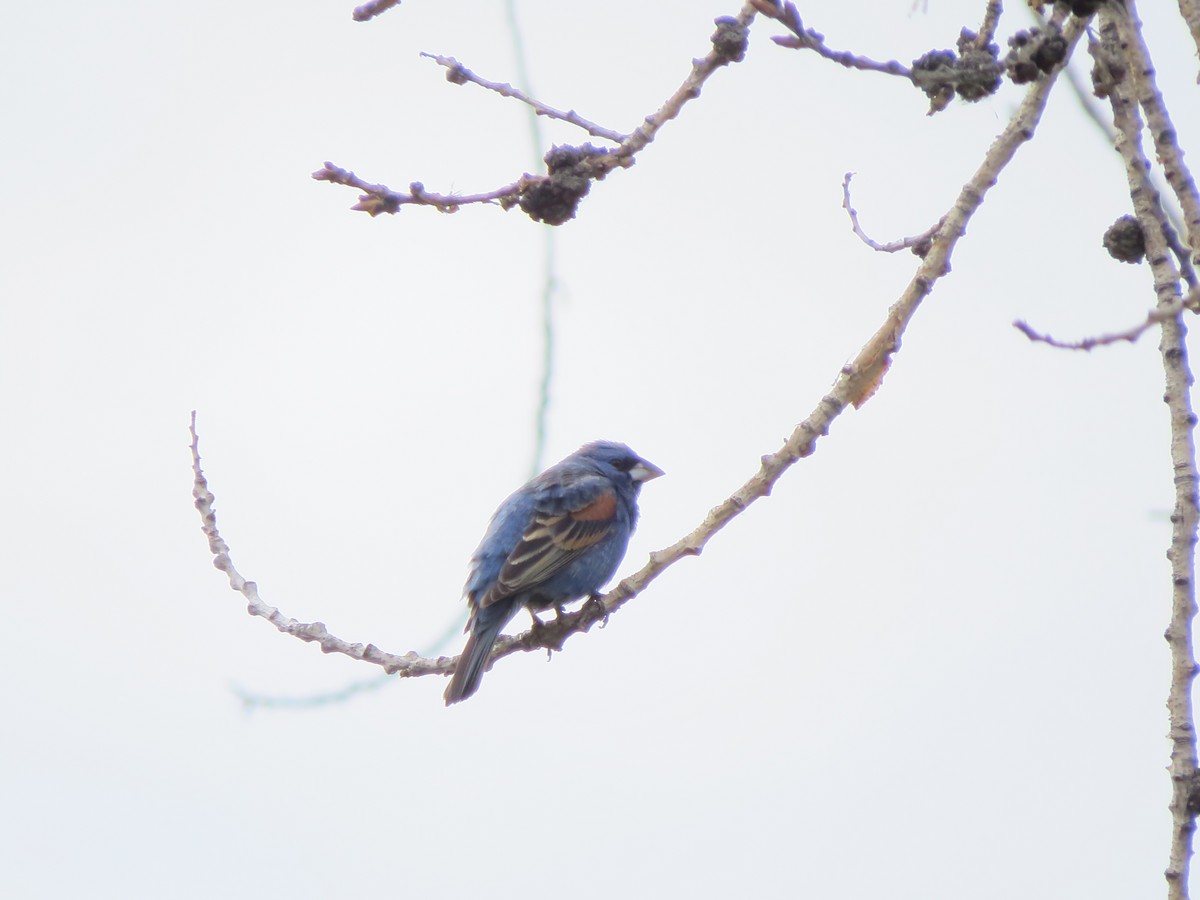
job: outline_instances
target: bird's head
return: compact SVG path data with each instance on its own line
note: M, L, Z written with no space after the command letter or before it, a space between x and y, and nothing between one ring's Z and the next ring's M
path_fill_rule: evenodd
M661 469L639 456L626 445L621 443L608 441L594 441L583 446L576 452L575 456L589 460L604 468L608 468L627 475L636 486L665 474Z

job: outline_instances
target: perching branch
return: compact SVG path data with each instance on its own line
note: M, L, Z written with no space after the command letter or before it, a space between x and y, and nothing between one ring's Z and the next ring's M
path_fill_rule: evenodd
M647 588L658 577L684 557L699 555L712 537L761 498L767 496L780 477L799 460L814 453L818 441L848 406L861 407L879 387L914 313L939 279L950 271L950 258L968 223L1021 145L1032 138L1055 80L1052 74L1031 87L1006 128L994 141L978 169L961 190L907 287L889 310L884 321L851 362L842 367L833 386L776 452L762 456L758 470L734 493L711 510L698 526L671 546L652 554L648 563L605 595L516 637L503 637L497 642L492 661L522 650L560 649L571 635L589 631ZM231 588L247 598L249 614L265 618L280 631L306 641L318 643L325 653L336 652L378 665L388 673L406 677L452 673L458 660L450 657L424 658L413 652L400 655L388 653L371 644L351 643L330 634L323 623L300 623L265 603L258 594L257 585L241 576L233 565L228 547L217 530L213 498L201 469L194 412L191 429L195 501L216 567L227 574ZM1065 32L1072 48L1077 41L1082 27L1073 23Z
M712 48L706 56L693 61L692 69L681 85L656 112L646 117L641 125L628 135L621 136L614 132L601 136L622 138L615 149L602 149L586 144L580 147L554 147L545 155L548 175L525 175L509 185L479 194L458 196L429 193L419 182L412 183L409 195L393 191L381 184L372 184L329 162L311 175L314 179L352 186L364 192L352 209L367 212L373 216L383 213L395 214L404 205L429 205L445 212L455 212L464 205L475 203L497 203L507 210L518 204L532 219L552 225L562 224L574 217L579 203L590 190L591 183L602 179L613 170L632 166L638 153L654 140L659 130L669 121L677 117L688 102L698 97L705 82L720 68L743 59L748 40L748 27L755 15L754 4L746 3L736 17L725 16L715 20L717 28L711 38ZM544 111L552 108L539 104Z
M1186 900L1190 893L1188 883L1200 789L1191 689L1197 670L1192 629L1196 613L1195 586L1195 550L1200 519L1197 496L1200 474L1197 470L1194 436L1196 420L1189 393L1194 380L1187 357L1186 329L1181 312L1163 319L1160 347L1165 373L1164 399L1169 407L1171 435L1170 447L1175 495L1169 555L1172 581L1172 611L1166 635L1171 655L1171 681L1167 703L1169 716L1172 833L1166 876L1170 900ZM1149 62L1141 53L1140 28L1133 0L1128 0L1128 14L1109 3L1101 12L1101 45L1093 54L1099 60L1124 58L1124 72L1106 85L1117 132L1116 146L1124 161L1133 209L1144 236L1146 255L1153 275L1158 309L1166 312L1180 304L1180 273L1173 263L1166 237L1170 227L1159 195L1148 176L1151 166L1141 143L1143 126L1137 103L1153 118L1152 132L1166 168L1180 162L1163 157L1161 128L1170 124L1160 96L1150 99L1147 92L1158 93L1147 85ZM1180 180L1168 171L1168 182L1175 186Z

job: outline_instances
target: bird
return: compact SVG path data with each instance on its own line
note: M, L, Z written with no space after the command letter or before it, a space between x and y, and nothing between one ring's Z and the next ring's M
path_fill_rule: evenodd
M464 592L471 613L465 629L469 635L444 696L447 707L473 695L478 689L492 649L502 629L524 607L534 613L593 595L612 578L625 554L638 518L637 498L643 482L662 476L664 471L637 455L625 444L602 440L589 442L515 491L496 510L477 549L471 556Z

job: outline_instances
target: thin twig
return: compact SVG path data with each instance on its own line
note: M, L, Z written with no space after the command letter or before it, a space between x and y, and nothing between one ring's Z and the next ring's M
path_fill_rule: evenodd
M843 195L843 208L846 209L851 221L853 231L866 245L879 252L893 253L905 249L912 249L919 256L923 256L928 250L931 240L945 222L945 217L920 234L881 244L870 238L861 228L858 220L857 211L851 204L850 183L854 173L847 172L842 183Z
M1089 351L1096 347L1110 345L1122 342L1134 343L1149 329L1177 316L1184 307L1181 299L1171 304L1151 310L1143 322L1123 331L1087 338L1074 342L1066 342L1055 339L1048 334L1039 333L1022 320L1015 320L1012 324L1032 341L1044 343L1050 346L1061 349Z
M413 182L410 186L410 193L406 194L393 191L385 185L368 183L361 179L353 172L326 161L322 169L311 174L314 179L353 187L363 192L358 202L351 208L356 211L364 211L373 217L383 213L395 214L401 206L409 204L433 206L444 212L455 212L462 204L503 202L507 199L514 201L529 183L546 179L535 176L525 176L516 182L485 193L470 195L442 195L426 191L420 182Z
M754 3L746 2L736 17L719 17L712 48L703 58L693 60L692 69L681 85L655 113L645 117L642 124L628 135L609 134L620 138L618 146L610 151L589 153L584 160L572 167L569 174L574 178L584 178L589 182L602 179L613 170L632 166L636 155L654 140L659 130L669 121L677 117L688 102L700 96L703 85L713 73L732 62L740 60L745 48L746 32L755 15ZM546 176L523 175L518 181L492 191L473 195L442 195L426 192L420 182L414 182L409 195L395 192L380 184L371 184L328 161L323 168L313 173L312 178L359 188L364 192L352 209L367 212L373 216L383 213L394 214L404 205L429 205L445 212L453 212L470 203L498 203L507 210L519 202L533 216L523 202L530 193L552 185L553 174ZM574 215L572 210L557 220L534 216L555 225Z
M912 70L895 60L880 62L845 51L837 51L826 46L824 35L804 26L795 4L790 2L779 5L771 0L752 0L754 7L765 16L780 22L791 31L793 35L772 37L773 42L787 48L812 50L821 56L848 68L879 72L912 80Z
M492 661L519 651L560 648L572 634L586 632L626 604L675 563L686 557L700 554L711 538L760 498L768 496L775 483L793 464L815 452L817 443L847 406L861 407L877 389L901 343L902 336L913 315L939 279L949 272L951 257L970 220L1019 148L1033 137L1055 79L1053 73L1032 86L1007 126L992 144L977 171L963 187L917 271L880 326L850 363L843 366L830 390L776 452L762 456L758 469L741 488L715 507L694 530L669 547L651 554L648 563L605 595L517 637L503 637L497 642ZM402 655L387 653L370 644L350 643L333 636L322 623L299 623L260 600L255 583L246 580L234 569L227 546L217 531L213 498L201 469L194 412L191 429L195 501L216 567L227 574L231 587L247 598L250 614L268 619L279 631L319 644L324 652L337 652L381 666L386 672L406 677L452 673L458 660L449 657L423 658L412 652ZM1074 22L1064 31L1071 49L1077 42L1082 26Z
M732 56L714 40L714 46L703 58L693 60L692 69L681 85L662 105L655 113L645 117L643 122L616 151L617 156L632 157L653 141L663 126L669 121L677 117L688 102L699 97L704 83L719 69L740 58ZM744 33L755 17L755 4L747 1L736 16L718 20L718 35L722 28L740 28Z
M457 84L470 82L506 97L513 98L530 106L538 115L566 122L580 128L593 136L605 139L617 144L627 140L629 136L604 127L585 119L574 110L562 111L549 106L529 96L521 90L507 83L492 82L483 78L464 66L456 58L423 52L421 56L432 60L447 69L447 80Z
M218 532L214 505L216 499L209 490L201 468L196 427L196 414L193 410L191 417L191 448L194 478L193 489L194 504L202 517L202 529L208 540L215 567L227 575L231 588L244 596L248 604L247 611L250 615L264 618L282 632L305 641L318 643L325 653L338 653L377 664L390 673L401 670L410 675L447 671L447 667L436 660L423 659L414 652L398 656L380 650L372 644L351 644L330 634L323 623L302 623L281 613L277 608L271 607L261 599L255 582L246 580L236 569L231 559L229 547Z
M1189 396L1193 378L1187 356L1186 329L1181 314L1163 319L1160 347L1167 385L1163 397L1169 408L1171 436L1170 447L1175 497L1169 553L1172 583L1171 619L1165 634L1171 652L1171 680L1167 703L1169 718L1172 829L1168 865L1165 872L1170 900L1188 900L1190 863L1192 859L1198 777L1196 738L1191 692L1197 670L1192 628L1196 612L1195 583L1195 550L1200 517L1197 501L1198 474L1194 438L1196 419ZM1127 77L1112 84L1108 94L1118 134L1116 146L1124 161L1131 200L1143 235L1159 309L1170 310L1180 301L1180 275L1173 263L1165 237L1169 227L1160 197L1147 175L1152 166L1142 146L1143 125L1136 103L1145 103L1145 85L1140 77ZM1128 0L1128 16L1113 3L1101 7L1101 53L1123 58L1126 74L1143 65L1137 48L1140 36L1133 0ZM1156 120L1169 122L1159 96L1156 105ZM1157 143L1160 137L1151 125Z
M364 22L369 20L398 5L402 0L369 0L371 1L357 7L353 11L352 16L355 21Z
M930 101L929 116L945 109L956 96L970 102L994 94L1002 84L1006 66L998 60L998 48L991 39L1000 11L1000 3L989 2L980 35L962 28L957 44L958 54L948 50L931 50L915 60L910 69L895 60L881 62L845 51L835 51L826 46L824 36L813 29L805 27L795 4L789 1L781 4L773 0L751 0L759 11L785 25L793 34L771 38L777 45L794 49L811 50L825 58L849 68L878 72L904 78L924 93Z
M974 42L976 49L985 50L992 41L1003 10L1002 0L988 0L983 22Z

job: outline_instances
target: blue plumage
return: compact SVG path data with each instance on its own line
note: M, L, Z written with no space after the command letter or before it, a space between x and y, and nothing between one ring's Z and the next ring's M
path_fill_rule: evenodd
M496 511L480 544L472 556L465 592L472 613L466 629L470 634L444 698L448 706L472 695L477 689L493 646L502 629L520 609L545 610L596 593L614 574L624 555L638 518L637 498L641 483L664 474L661 470L638 456L624 444L598 441L587 444L538 476L507 498Z

